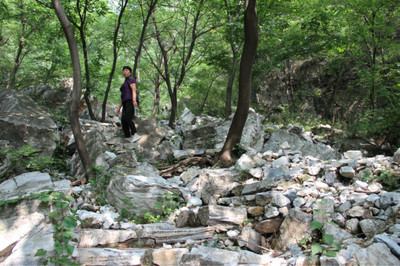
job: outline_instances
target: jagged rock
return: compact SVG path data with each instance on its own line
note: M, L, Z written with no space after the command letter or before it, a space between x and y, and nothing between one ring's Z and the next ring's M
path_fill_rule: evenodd
M263 220L255 226L255 230L260 233L263 234L277 233L282 223L283 219L281 218L275 218L273 219Z
M225 141L231 122L232 121L220 121L212 122L207 125L182 129L180 127L180 131L184 132L184 138L183 149L190 148L212 148L221 149ZM250 147L258 151L261 151L264 140L264 128L262 124L263 118L252 109L250 109L244 128L241 140L239 145L246 147Z
M334 213L334 203L335 205L334 199L330 198L326 198L321 200L317 200L315 206L314 204L313 216L313 220L315 220L323 224L327 223L332 221L332 217Z
M107 201L120 212L124 209L131 213L135 213L140 217L144 215L143 212L149 212L157 214L161 214L162 210L160 208L156 208L156 204L159 203L158 197L164 197L165 193L180 194L180 190L176 184L167 181L160 176L157 175L155 169L146 168L142 170L136 168L134 174L124 175L117 172L111 178L110 184L107 189ZM119 171L123 171L122 167Z
M184 243L189 240L191 241L202 240L211 240L215 233L215 228L211 226L209 227L187 228L176 228L175 225L166 223L158 223L154 224L148 224L142 225L142 228L139 233L141 239L144 240L149 239L153 240L155 245L161 245L165 243L167 244Z
M138 237L136 231L132 230L117 230L95 229L83 229L79 234L79 248L91 248L101 246L114 247L121 243L131 240L136 240Z
M399 164L400 164L400 148L398 149L397 150L394 154L393 159L393 161Z
M248 248L248 249L257 253L261 253L262 238L261 234L250 227L249 226L245 226L242 230L241 234L240 235L238 243L240 244L238 245L242 247L244 246Z
M35 254L38 249L43 249L50 253L54 250L54 246L53 235L54 229L52 224L47 223L45 215L39 212L39 207L42 202L38 200L22 201L12 208L6 205L0 207L0 264L3 265L40 265L43 258L35 257Z
M323 230L324 233L333 235L334 239L335 242L340 243L347 239L353 238L353 236L345 230L335 225L328 223L324 225Z
M181 266L204 265L238 265L240 261L240 253L231 251L218 249L200 246L192 249L190 253L183 254L180 264Z
M239 174L235 171L228 169L217 169L213 170L205 169L200 174L197 182L188 185L191 191L198 195L202 199L205 204L216 204L219 198L228 195L234 187L239 186L238 182L240 178Z
M397 258L400 259L400 253L399 238L395 239L394 238L389 236L386 234L379 234L381 235L377 235L373 238L377 241L386 244L386 245Z
M315 144L310 140L296 134L291 133L287 130L283 129L279 129L273 133L267 142L263 145L263 151L267 151L270 150L274 152L277 152L282 149L281 144L285 142L289 145L287 149L294 151L300 151L303 156L310 156L324 160L328 160L335 159L337 156L334 150L330 146L323 144L319 143Z
M339 172L341 176L348 178L352 178L354 177L356 173L353 168L354 167L346 166L342 166L344 167L340 167L340 171Z
M270 190L276 186L279 180L276 180L272 178L267 178L261 181L249 184L244 185L242 190L240 194L245 195L254 194L258 192L262 192Z
M247 220L247 212L245 208L231 208L223 206L213 205L202 207L199 209L198 218L202 225L215 225L220 224L229 226L230 225L238 226L243 224L243 222Z
M128 249L130 250L123 249L97 248L77 248L73 253L72 257L76 259L77 263L84 265L84 264L89 265L142 265L150 262L148 256L148 249Z
M400 260L395 257L390 251L390 250L385 244L381 243L376 243L364 249L361 249L356 252L355 257L360 265L398 265L400 264Z
M277 191L266 191L268 192L264 192L256 194L256 204L262 206L266 206L264 205L271 204L279 208L284 207L290 204L291 203L289 199L281 193Z
M171 265L180 265L180 262L183 255L189 253L189 249L185 248L173 248L171 249L154 249L152 253L152 262L156 265L164 266Z
M104 135L97 129L93 129L84 136L84 141L90 158L93 165L97 167L103 167L107 169L109 166L106 159L105 154L106 151L110 151L106 143ZM76 152L71 159L71 171L72 175L81 180L86 174L81 162L78 151Z
M0 200L5 201L18 198L19 197L24 197L28 196L33 193L39 194L39 193L52 190L56 191L67 192L69 188L71 182L67 180L58 181L52 182L49 174L36 171L22 174L17 176L12 179L8 179L0 184Z
M274 247L280 250L286 250L287 244L295 244L299 242L307 234L309 234L312 217L309 215L297 209L290 209L288 216L286 216L280 227L279 237L273 241Z
M359 224L362 231L366 237L370 237L382 231L385 227L385 222L381 220L375 219L362 219Z
M8 141L10 145L18 149L25 145L28 145L32 147L38 152L40 156L52 157L60 138L59 135L57 126L51 118L50 114L41 107L40 107L29 97L13 90L0 90L0 139Z

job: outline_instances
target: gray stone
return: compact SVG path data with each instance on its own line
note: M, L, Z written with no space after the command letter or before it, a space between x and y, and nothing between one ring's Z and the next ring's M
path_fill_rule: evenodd
M266 191L268 192L264 192L256 194L256 203L257 205L264 206L268 204L272 204L272 205L280 208L286 206L290 205L290 200L281 193L277 191Z
M50 114L41 107L40 107L28 96L22 94L14 90L0 90L0 139L8 141L10 145L18 149L25 145L33 147L39 154L41 156L51 157L55 151L59 138L58 128L54 121L51 118Z
M328 223L323 226L323 231L324 233L333 235L335 243L336 242L341 243L345 240L353 237L352 235L343 229L335 225L331 224Z
M400 193L398 192L383 192L381 193L380 202L380 207L384 209L385 209L389 206L400 204Z
M255 230L260 233L263 234L277 233L282 223L283 219L281 218L275 218L273 219L263 220L255 226Z
M379 234L381 235L377 235L373 238L377 241L386 244L386 245L396 257L400 259L400 247L398 243L392 238L386 234Z
M343 166L342 168L341 166L339 173L344 177L349 178L353 178L355 175L355 171L352 167L348 166Z
M343 154L346 159L353 159L358 160L362 159L362 152L358 150L351 150L344 152L344 154Z
M152 263L154 263L154 265L166 266L181 265L179 264L181 260L181 259L184 254L189 253L189 249L185 248L178 248L164 249L159 248L161 249L154 249L151 254L152 254Z
M238 242L239 246L243 247L244 246L248 248L250 250L257 253L261 253L262 249L261 250L262 241L262 237L260 233L248 226L245 226L242 230Z
M310 227L312 219L312 216L308 215L309 214L304 213L297 209L290 209L288 216L285 218L280 227L279 233L279 237L273 241L273 246L280 250L285 250L288 244L295 244L299 242L303 238L310 233L311 229Z
M243 154L236 163L235 168L239 171L251 171L249 170L255 167L255 163L251 157L246 154Z
M315 144L310 140L308 140L296 134L291 133L284 129L279 129L271 134L271 136L264 146L263 151L271 150L273 152L277 152L282 149L281 144L287 142L291 150L301 152L305 156L310 156L324 160L328 160L336 158L336 154L334 150L330 146L319 143Z
M192 249L190 253L183 254L182 258L179 265L183 266L204 265L214 265L218 266L227 265L238 265L240 260L240 254L237 252L219 249L201 246Z
M323 224L327 223L332 221L332 216L334 212L334 207L335 201L331 198L326 198L321 200L317 200L315 204L314 203L313 219Z
M144 216L143 212L149 211L150 213L157 214L161 214L162 212L161 208L156 208L156 204L160 204L158 197L164 198L166 193L180 195L180 191L176 184L171 183L158 176L148 167L144 166L143 169L138 168L131 170L132 174L123 175L125 168L113 168L115 172L111 179L107 189L107 201L121 213L122 208L131 213L136 213L138 217Z
M345 228L353 234L355 235L356 234L359 232L359 220L356 218L351 218L353 219L349 219L346 221Z
M20 197L24 197L28 196L32 193L39 193L56 189L55 184L51 180L49 173L43 173L36 171L22 174L17 176L12 179L9 179L0 184L0 200L6 201ZM66 181L62 183L65 185L58 183L57 191L68 192L70 181Z
M355 253L355 258L356 258L359 265L398 265L400 264L400 260L395 257L390 251L390 250L385 244L381 243L376 243L374 244L373 244L367 248L363 249L361 249Z
M393 157L393 161L399 164L400 164L400 148L398 149L397 150L394 154Z
M93 129L88 133L84 136L84 140L89 156L93 165L97 167L104 167L106 170L109 166L105 156L105 152L109 150L108 146L106 144L105 138L103 134L97 129ZM77 150L71 159L71 174L80 180L85 177L86 173L83 167Z
M381 231L385 228L385 222L381 220L373 219L364 219L359 222L362 231L366 237L370 237Z
M72 257L76 259L79 264L84 265L140 265L146 261L146 249L123 249L101 248L78 248L73 253Z
M202 207L199 210L198 217L202 225L216 225L222 223L228 225L242 225L247 219L247 213L246 208L231 208L223 206L213 205Z

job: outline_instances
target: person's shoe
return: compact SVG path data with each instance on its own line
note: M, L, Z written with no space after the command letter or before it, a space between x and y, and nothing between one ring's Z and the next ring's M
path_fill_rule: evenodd
M131 141L132 143L138 141L141 137L141 136L137 134L135 135L131 138Z

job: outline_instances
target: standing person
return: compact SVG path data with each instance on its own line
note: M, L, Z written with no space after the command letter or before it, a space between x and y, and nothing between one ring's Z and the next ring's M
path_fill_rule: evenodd
M132 69L128 66L124 66L122 73L125 78L125 80L120 89L121 93L121 101L115 113L118 115L120 114L121 106L123 109L121 119L122 127L125 137L128 141L133 142L138 141L141 137L137 132L133 119L135 115L135 110L138 106L138 100L136 88L137 88L135 78L132 77Z

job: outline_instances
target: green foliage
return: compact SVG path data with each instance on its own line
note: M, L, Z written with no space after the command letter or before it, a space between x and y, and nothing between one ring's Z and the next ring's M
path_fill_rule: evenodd
M65 170L66 165L62 159L58 158L51 158L42 156L38 156L38 152L32 147L28 145L25 145L20 148L21 149L13 150L7 148L3 149L0 149L0 155L10 161L9 171L19 172L20 169L26 169L26 170L47 172L53 170Z
M366 172L363 178L361 179L364 181L370 181L377 182L383 185L384 189L390 191L394 191L400 188L400 174L399 170L389 169L379 169L373 174L370 172Z
M98 204L102 205L106 205L107 203L107 193L106 195L107 187L112 177L112 173L109 170L102 166L94 166L92 169L93 173L94 173L93 177L89 178L89 183L92 184L94 192L95 192L95 199Z
M149 211L148 210L144 211L142 211L143 217L134 220L138 223L155 223L160 222L164 220L170 215L180 208L179 207L183 205L182 199L176 194L167 192L162 196L157 197L157 204L156 202L155 208L160 210L163 214L153 214Z
M322 228L325 225L315 220L311 222L311 228L314 232L313 236L307 236L299 241L299 246L307 250L311 246L311 256L320 255L324 254L329 257L335 257L337 253L341 248L341 247L338 243L334 242L334 236L330 234L323 233Z
M177 210L180 208L178 207L182 205L182 204L180 196L174 193L165 193L164 196L160 196L156 198L158 202L155 206L156 209L160 209L165 217L169 216L171 214Z
M74 246L70 245L73 240L72 233L76 226L79 219L76 213L76 210L70 208L71 196L60 192L52 192L51 194L45 193L41 193L38 199L49 204L53 211L49 213L50 221L54 224L55 230L53 235L54 243L54 249L55 253L44 260L43 264L45 265L49 262L58 265L78 265L72 261L72 254L74 250ZM48 253L42 249L38 249L35 256L44 256Z

